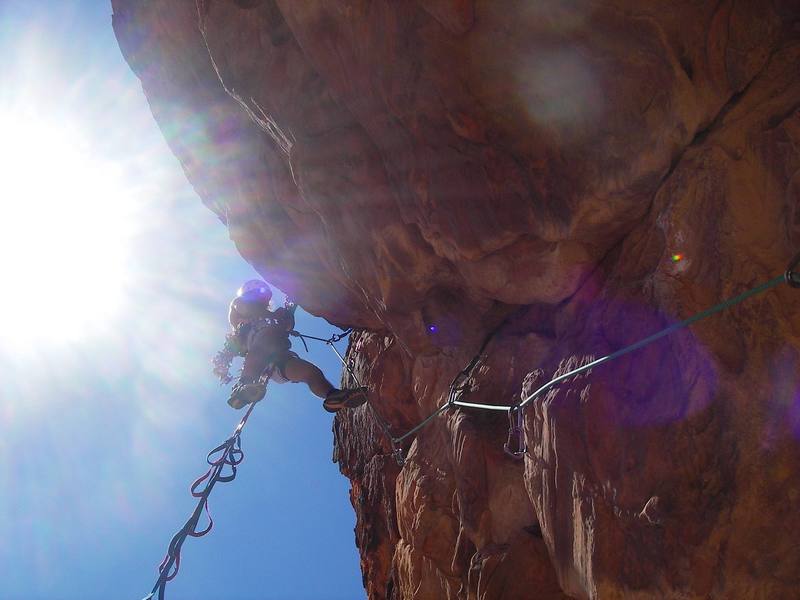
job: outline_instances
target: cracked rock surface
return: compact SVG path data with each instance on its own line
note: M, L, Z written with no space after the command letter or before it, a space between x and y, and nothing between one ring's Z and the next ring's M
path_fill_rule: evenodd
M141 80L155 118L201 199L224 222L243 257L308 310L338 325L356 327L348 352L378 414L400 436L446 401L449 383L491 337L466 381L463 400L509 406L553 377L650 334L779 274L800 245L800 4L795 0L642 1L590 0L112 0L115 31L125 58ZM625 357L567 381L524 411L525 459L516 462L502 452L510 424L505 413L451 408L402 444L408 460L398 467L374 414L365 407L336 416L334 456L351 485L365 587L369 599L622 598L795 598L800 588L800 313L797 292L782 286Z

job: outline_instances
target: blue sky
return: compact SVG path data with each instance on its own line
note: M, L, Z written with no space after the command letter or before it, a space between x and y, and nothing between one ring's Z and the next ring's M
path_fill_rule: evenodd
M227 304L236 288L254 273L235 251L224 227L199 201L161 138L136 79L123 60L112 32L110 3L103 1L50 1L4 0L0 5L0 52L7 64L0 74L0 156L18 161L17 174L31 155L32 173L15 180L10 167L0 184L5 245L0 256L2 295L0 323L0 506L0 599L140 599L150 591L168 540L195 507L187 486L204 471L205 453L228 436L242 414L226 406L227 393L211 375L210 359L224 340ZM354 516L348 497L349 484L332 462L331 417L302 385L271 385L267 400L257 407L242 436L246 457L234 482L217 486L210 501L216 527L207 537L185 542L180 576L166 588L169 599L347 599L364 597L353 532ZM337 383L340 364L328 348L314 344L310 357ZM325 337L336 329L300 312L297 329Z

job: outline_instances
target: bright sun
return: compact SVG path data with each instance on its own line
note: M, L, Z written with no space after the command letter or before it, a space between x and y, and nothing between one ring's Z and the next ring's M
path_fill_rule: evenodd
M132 201L124 188L119 169L93 154L84 136L60 123L43 121L35 116L0 115L0 164L3 173L0 179L0 322L0 345L28 349L84 339L108 328L110 319L119 311L127 283L126 272L132 234L131 225Z

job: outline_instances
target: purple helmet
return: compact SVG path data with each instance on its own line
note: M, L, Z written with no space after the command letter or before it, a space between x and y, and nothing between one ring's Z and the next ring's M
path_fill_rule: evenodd
M236 294L237 298L245 298L250 301L260 300L268 303L272 297L272 293L271 289L267 283L261 280L254 279L246 282L240 287Z

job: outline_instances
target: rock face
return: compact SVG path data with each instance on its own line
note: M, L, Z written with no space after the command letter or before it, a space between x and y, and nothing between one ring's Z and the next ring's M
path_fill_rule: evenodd
M462 400L508 406L555 375L626 345L777 275L800 246L800 4L795 0L722 0L711 2L584 0L113 0L115 30L126 59L141 80L159 125L201 198L226 224L243 257L308 310L336 324L357 327L348 350L357 374L369 387L372 404L397 437L445 402L452 378L486 346L467 380ZM398 467L369 407L336 416L334 454L351 485L365 586L370 599L619 598L799 598L800 591L800 313L797 292L782 286L555 388L524 411L525 460L515 461L502 452L510 423L504 412L450 409L403 442L406 464Z

